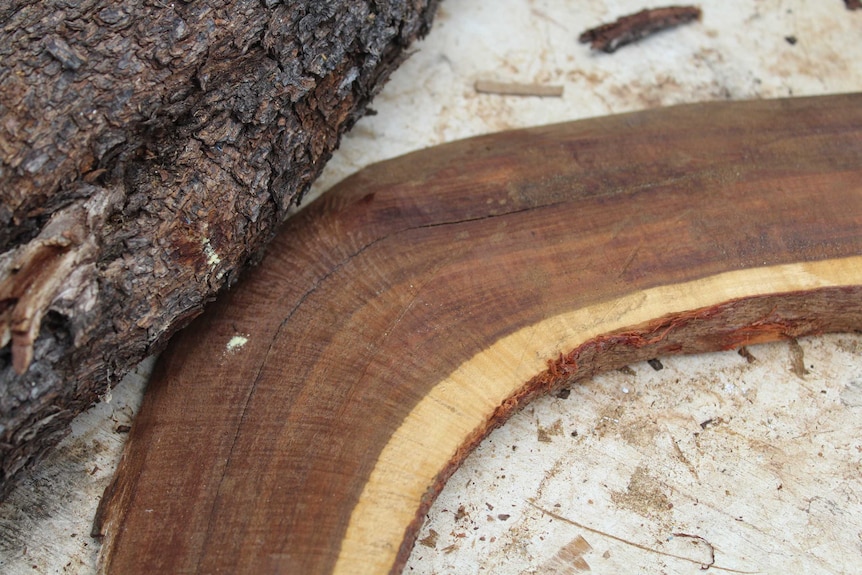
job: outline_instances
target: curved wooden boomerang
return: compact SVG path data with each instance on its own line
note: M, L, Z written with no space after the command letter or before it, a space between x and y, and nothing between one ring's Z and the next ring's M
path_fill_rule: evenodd
M862 94L779 101L694 105L491 135L419 152L361 170L287 224L261 265L174 340L157 367L119 469L100 510L97 530L104 533L103 570L110 573L398 573L408 556L424 514L450 474L482 437L533 396L611 368L664 354L702 352L804 334L860 329L862 320Z

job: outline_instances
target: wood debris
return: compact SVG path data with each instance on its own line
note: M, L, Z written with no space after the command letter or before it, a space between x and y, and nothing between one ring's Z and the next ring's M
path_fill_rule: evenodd
M544 97L561 97L563 94L563 86L555 85L531 84L510 83L482 80L475 82L474 88L477 92L482 93L505 95L531 96Z
M646 9L634 14L622 17L612 23L606 24L587 30L580 35L579 39L580 43L590 43L592 49L612 53L622 46L638 41L657 32L700 19L702 13L700 8L695 6L670 6L654 9Z

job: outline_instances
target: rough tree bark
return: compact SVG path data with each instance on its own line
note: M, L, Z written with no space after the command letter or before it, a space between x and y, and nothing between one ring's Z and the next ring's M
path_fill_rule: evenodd
M255 257L319 173L345 130L366 112L366 106L405 55L405 47L428 31L438 0L308 0L284 3L277 0L208 0L204 2L128 0L120 4L103 0L15 0L0 9L0 368L0 498L8 491L17 475L66 434L69 421L119 380L138 360L159 349L173 332L186 324Z

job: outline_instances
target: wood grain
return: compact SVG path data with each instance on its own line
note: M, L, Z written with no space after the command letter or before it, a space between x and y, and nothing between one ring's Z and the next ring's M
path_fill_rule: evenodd
M857 330L862 321L862 94L777 101L694 105L497 134L422 151L362 170L289 222L260 266L177 337L159 362L115 479L104 498L94 530L105 536L102 561L104 572L399 573L413 544L422 516L449 475L478 441L533 396L611 368L662 354L699 352L812 333Z

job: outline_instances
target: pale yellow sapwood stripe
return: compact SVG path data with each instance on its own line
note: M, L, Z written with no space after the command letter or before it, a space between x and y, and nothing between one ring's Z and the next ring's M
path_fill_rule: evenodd
M486 423L496 408L526 382L547 367L547 360L568 352L598 335L643 323L668 314L684 312L715 305L735 299L819 288L862 284L862 256L842 259L782 265L729 272L685 283L657 287L545 319L503 338L465 362L433 388L411 412L384 448L352 514L334 572L340 574L386 574L393 564L406 527L412 520L429 483L454 455L465 436Z

